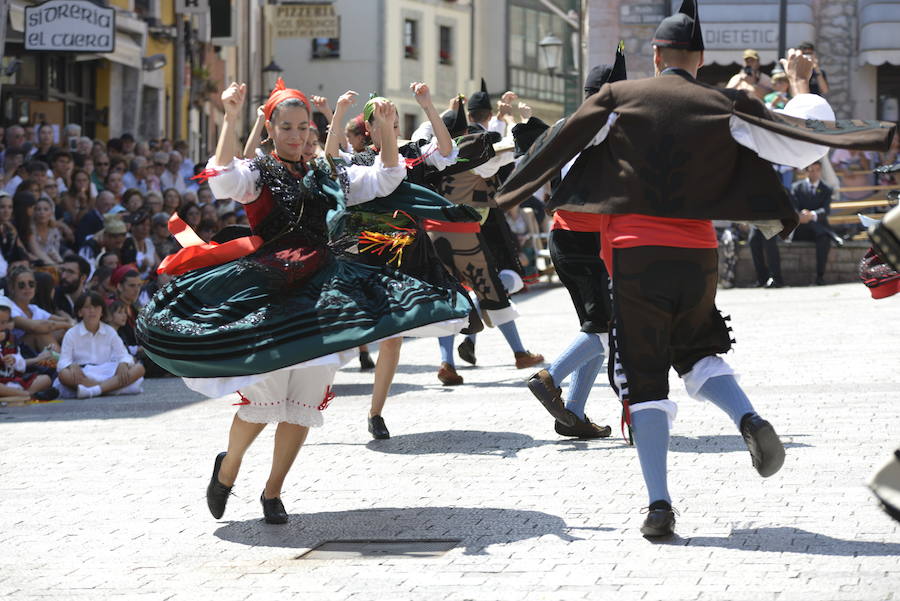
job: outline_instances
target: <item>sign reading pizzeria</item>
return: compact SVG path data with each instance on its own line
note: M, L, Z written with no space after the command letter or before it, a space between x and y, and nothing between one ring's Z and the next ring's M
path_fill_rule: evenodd
M115 9L102 7L87 0L50 0L39 5L25 6L25 30L24 35L25 49L31 51L78 52L101 53L115 52Z
M275 38L339 38L339 17L336 15L332 4L283 4L272 7L274 15L272 21L274 25L273 34Z

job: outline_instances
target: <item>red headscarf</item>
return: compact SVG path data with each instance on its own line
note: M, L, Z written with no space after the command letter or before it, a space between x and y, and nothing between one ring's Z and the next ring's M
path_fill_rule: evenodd
M283 79L279 77L274 88L264 106L264 112L266 120L270 120L272 113L279 104L287 100L295 98L299 100L305 105L310 116L312 114L309 103L305 95L301 91L294 89L286 88Z

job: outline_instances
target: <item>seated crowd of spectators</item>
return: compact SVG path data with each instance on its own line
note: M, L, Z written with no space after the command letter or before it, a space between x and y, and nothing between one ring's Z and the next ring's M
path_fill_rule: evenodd
M171 215L176 212L207 242L223 226L245 221L245 216L231 200L215 201L209 188L194 182L195 165L187 156L187 143L165 139L142 142L127 133L106 142L82 136L79 125L55 126L43 123L35 127L15 125L0 129L0 326L4 361L0 368L0 398L25 397L40 400L70 396L87 397L113 392L139 392L142 377L166 374L144 356L135 336L135 319L141 307L168 278L155 272L162 258L181 248L166 228Z
M800 224L788 241L801 240L814 242L816 249L815 275L811 282L820 285L826 284L826 269L830 248L862 231L860 224L829 224L832 202L885 198L878 186L899 184L895 174L872 174L872 168L900 163L900 139L895 138L891 149L884 153L836 149L820 161L798 171L786 166L775 166L800 218ZM733 240L748 239L756 275L757 287L784 287L779 252L780 241L776 238L767 239L757 228L739 227L721 222L718 227L726 258L722 279L726 285L733 279L736 256L733 249ZM753 49L743 51L743 67L723 86L743 90L757 97L773 110L783 109L793 95L788 78L777 62L769 75L762 70L759 53ZM830 91L826 74L819 65L815 47L811 42L803 42L797 47L813 60L813 72L810 81L810 93L827 96ZM858 212L868 212L864 207ZM872 207L872 211L884 210Z

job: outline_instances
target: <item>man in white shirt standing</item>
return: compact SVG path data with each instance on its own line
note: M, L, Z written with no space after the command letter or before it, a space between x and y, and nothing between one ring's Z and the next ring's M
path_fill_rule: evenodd
M184 179L181 174L183 159L182 155L177 151L171 151L168 155L166 167L160 176L161 184L163 190L174 188L181 194L188 190Z
M760 58L758 52L752 49L746 49L743 54L744 66L741 71L734 75L729 81L726 88L741 89L763 100L767 94L773 90L771 78L760 70Z

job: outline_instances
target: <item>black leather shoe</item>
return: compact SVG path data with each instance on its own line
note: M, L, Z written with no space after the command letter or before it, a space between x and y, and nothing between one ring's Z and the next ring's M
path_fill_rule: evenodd
M608 425L601 427L594 423L585 415L584 421L581 420L573 413L576 422L573 427L569 427L562 424L557 420L554 425L556 433L560 435L585 439L605 438L611 436L611 427ZM571 411L566 410L567 412L572 413Z
M785 286L782 280L773 278L770 278L766 284L766 288L781 288Z
M49 401L54 400L59 398L59 390L56 388L51 386L51 387L42 391L36 393L32 395L32 399L38 401Z
M578 420L577 416L566 409L561 398L561 389L555 386L552 377L546 369L542 369L530 377L527 382L528 387L534 395L551 415L561 424L570 428L573 428Z
M390 434L382 417L379 415L368 418L368 431L372 434L373 438L381 440L390 438Z
M288 515L279 497L271 499L266 499L263 492L260 498L263 508L265 522L271 524L284 524L288 522Z
M459 356L465 361L473 365L475 365L477 361L475 354L475 346L473 341L466 337L461 344L457 348Z
M640 530L645 537L652 538L670 536L674 534L675 518L675 513L669 504L662 501L658 501L653 503L643 524Z
M822 286L827 285L823 276L817 276L816 280L815 281L815 285L820 286Z
M359 354L360 370L365 371L370 370L375 368L375 364L371 358L369 352L365 351L360 351Z
M226 486L219 481L218 476L221 464L227 453L223 452L218 454L215 460L212 476L206 492L207 504L212 515L215 519L219 519L223 516L228 498L233 487Z
M773 426L753 411L744 415L741 421L740 428L741 435L744 439L752 458L752 463L754 467L762 477L770 477L780 470L784 462L785 456L784 448Z

